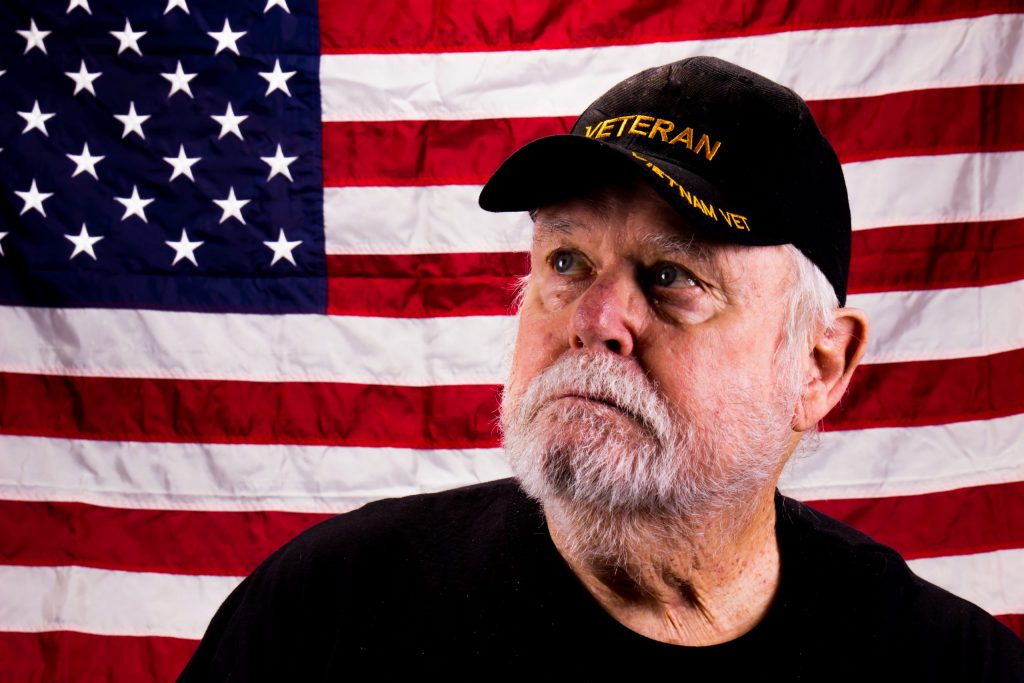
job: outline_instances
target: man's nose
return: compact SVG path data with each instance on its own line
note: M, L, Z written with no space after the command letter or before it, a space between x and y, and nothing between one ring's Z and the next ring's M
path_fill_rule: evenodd
M573 349L596 351L604 349L623 356L631 356L634 351L646 300L631 274L621 272L601 275L596 278L578 299L572 316L570 334L570 344Z

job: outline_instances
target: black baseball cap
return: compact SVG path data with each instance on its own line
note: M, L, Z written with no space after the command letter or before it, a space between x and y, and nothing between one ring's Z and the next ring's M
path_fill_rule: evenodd
M821 269L835 290L840 304L845 305L851 238L849 202L842 170L835 152L817 126L805 101L791 90L744 68L716 58L700 56L645 70L617 84L588 107L567 134L540 138L518 149L494 172L479 196L480 207L491 212L528 211L592 190L624 166L634 170L700 233L709 239L754 246L793 244Z

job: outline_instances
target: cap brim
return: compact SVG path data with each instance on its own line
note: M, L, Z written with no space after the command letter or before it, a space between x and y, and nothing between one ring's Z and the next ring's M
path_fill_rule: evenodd
M696 230L706 238L751 245L778 244L768 236L775 231L753 232L747 227L756 220L741 198L730 197L703 177L688 169L645 152L641 154L591 138L565 134L542 138L529 143L510 156L493 174L480 193L479 207L492 212L530 211L570 198L590 193L601 186L622 178L623 171L629 170L645 181Z

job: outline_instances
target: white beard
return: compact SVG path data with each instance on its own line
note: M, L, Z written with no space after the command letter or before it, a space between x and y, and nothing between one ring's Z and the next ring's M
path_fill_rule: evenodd
M712 537L721 545L746 525L767 489L773 485L787 450L796 391L779 388L768 401L760 401L743 387L720 387L729 393L730 414L709 416L713 424L700 424L672 409L656 386L631 362L607 353L595 355L567 352L523 389L509 386L502 398L502 424L505 448L512 470L527 493L539 501L559 523L560 540L567 551L586 564L633 573L629 565L651 548L676 548L685 543L706 545L703 538ZM551 401L570 393L592 397L616 406L580 400Z

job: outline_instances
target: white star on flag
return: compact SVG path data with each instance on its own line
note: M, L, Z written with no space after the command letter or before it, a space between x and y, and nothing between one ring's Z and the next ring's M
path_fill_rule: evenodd
M75 82L75 89L73 95L77 95L80 91L85 90L89 91L92 95L96 95L93 84L93 82L103 74L100 72L88 72L83 58L79 72L65 72L65 74Z
M0 232L0 256L4 256L5 255L3 250L2 241L9 233L5 232Z
M84 9L87 13L91 15L91 9L89 5L88 0L70 0L66 13L66 14L70 14L73 9L78 8Z
M97 258L93 248L95 244L105 238L102 236L90 236L87 230L85 223L83 223L80 233L76 236L71 234L65 234L64 237L74 244L74 249L68 260L74 259L79 254L84 253L96 260Z
M152 198L146 199L142 199L138 193L137 186L133 186L132 196L123 198L117 197L113 198L125 207L125 212L121 220L123 221L133 215L140 217L144 222L149 223L145 214L145 207L154 201Z
M161 73L162 76L170 82L171 88L167 98L169 98L177 92L183 92L191 98L193 98L189 83L196 77L197 73L184 73L180 59L177 63L176 71L171 73Z
M168 14L172 9L177 8L182 9L186 14L190 14L189 10L186 4L185 0L168 0L164 15Z
M222 127L217 139L223 138L226 134L231 133L236 135L241 140L243 137L239 127L239 124L247 119L249 115L235 115L232 105L229 101L224 115L212 115L211 118L218 122Z
M258 72L260 76L268 82L267 90L264 96L269 96L274 90L280 90L290 97L292 96L286 82L297 73L294 71L285 72L281 70L279 59L275 59L275 64L272 71L268 72Z
M245 221L241 213L241 208L251 201L247 199L242 200L236 198L233 187L231 187L228 196L222 200L218 200L214 199L213 202L221 208L223 212L219 223L223 223L230 217L234 217L244 225Z
M27 30L18 30L17 33L23 37L27 43L23 54L27 54L32 48L37 48L47 55L47 51L43 40L52 32L48 31L40 31L37 27L33 17L30 21L30 28Z
M177 157L163 157L164 161L171 165L173 169L172 175L169 180L172 181L180 175L184 175L194 182L195 182L191 167L201 160L201 156L196 158L187 157L183 145L179 145L179 152Z
M195 250L205 242L201 241L189 241L186 230L183 228L180 240L176 242L172 241L165 241L166 244L175 250L175 256L171 266L176 265L182 258L189 260L196 266L198 265L195 255Z
M290 164L297 160L298 157L287 157L283 155L282 147L278 143L275 156L267 157L261 157L262 161L270 166L270 171L267 179L268 181L278 174L284 175L289 181L293 181L289 168Z
M286 12L290 14L290 10L285 0L268 0L264 9L264 14L266 14L272 7L277 6L282 8Z
M232 32L228 19L225 19L224 26L220 32L209 32L207 33L217 41L217 46L215 50L215 55L225 49L229 49L238 55L239 51L236 44L238 39L246 35L246 31Z
M292 241L288 241L282 228L279 232L279 236L277 241L264 241L263 243L273 251L273 257L271 262L271 266L275 265L279 260L284 259L295 265L296 265L292 252L295 248L303 242L300 240Z
M133 31L129 20L126 17L125 28L123 31L110 31L110 33L120 41L119 48L117 54L120 55L127 49L131 49L141 56L142 53L137 41L148 33L145 31Z
M83 172L88 173L98 180L97 173L95 167L97 163L105 158L105 156L92 156L90 152L87 142L83 146L83 152L79 155L69 154L65 155L70 159L75 162L76 167L72 175L73 178Z
M141 126L144 122L150 118L150 115L137 115L133 100L130 104L129 112L125 115L115 115L115 118L121 121L124 126L123 138L127 137L130 133L136 133L141 139L146 139Z
M26 121L26 125L22 132L23 134L28 132L33 129L41 131L44 135L48 137L48 132L44 123L56 115L52 113L42 113L37 99L31 111L23 112L16 112Z
M33 179L30 189L26 192L14 191L25 203L23 208L19 215L23 215L30 210L36 210L45 217L46 213L43 207L43 202L47 199L53 196L53 193L45 193L39 192L35 179Z

